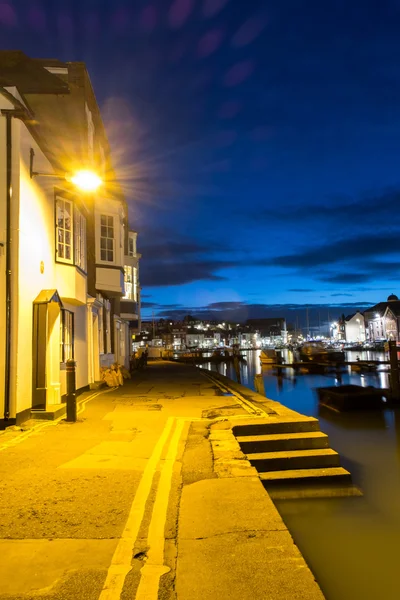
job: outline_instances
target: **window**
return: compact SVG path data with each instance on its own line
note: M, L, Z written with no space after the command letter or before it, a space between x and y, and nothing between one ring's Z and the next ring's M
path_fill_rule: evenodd
M73 206L71 201L58 197L56 200L56 256L58 261L73 264Z
M130 257L134 257L135 253L134 245L134 241L133 237L129 237L128 240L128 256Z
M99 352L100 354L104 354L104 322L103 307L100 307L98 313L98 320L99 340Z
M100 257L102 261L114 262L114 217L106 215L101 215L100 220L101 227L100 238Z
M111 353L111 305L110 301L105 301L105 306L104 304L105 312L105 345L104 352L107 353Z
M137 301L137 295L138 277L138 271L137 267L133 267L133 299L136 303Z
M125 293L123 297L125 299L132 300L133 298L133 270L131 266L124 266L124 285Z
M74 359L74 314L68 310L62 309L60 315L60 361L65 362L69 359Z
M87 269L86 250L86 219L79 210L80 209L75 208L75 219L74 232L75 254L75 265L82 269L85 273Z

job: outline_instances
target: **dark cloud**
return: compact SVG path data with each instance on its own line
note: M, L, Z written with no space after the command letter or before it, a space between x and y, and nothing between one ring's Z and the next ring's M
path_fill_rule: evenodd
M320 277L321 281L329 283L342 284L350 284L360 282L364 282L372 278L372 274L371 277L364 273L339 273L337 274L328 276Z
M340 292L338 293L333 293L332 292L331 297L335 297L346 296L351 297L355 294L347 293Z
M140 252L146 260L178 259L185 256L204 254L208 254L212 252L220 251L223 249L220 244L204 242L202 243L187 239L180 241L173 241L165 240L161 242L157 240L155 243L151 244L144 242L140 247Z
M141 305L142 309L151 308L158 308L159 306L159 304L154 302L149 302L145 301L144 303L142 300Z
M400 254L399 233L392 231L388 231L367 235L361 235L356 237L337 240L333 242L302 251L289 255L276 257L272 261L277 265L287 267L316 267L331 264L339 263L343 261L354 261L359 258L365 259L367 257L381 256L394 253Z
M235 266L237 264L232 261L208 261L170 262L157 262L147 266L141 270L141 284L145 287L156 287L181 285L197 281L221 281L225 279L224 277L216 274L215 272L221 269Z
M298 322L300 327L306 323L306 309L308 313L308 318L311 326L323 325L328 326L332 319L337 319L342 313L350 314L357 310L364 310L374 303L368 302L354 302L323 304L311 304L306 307L301 304L269 304L226 301L226 302L211 303L203 308L188 306L177 309L170 309L162 305L157 312L157 318L167 318L173 320L182 320L188 313L200 319L221 321L225 320L231 322L244 323L247 319L258 318L286 318L288 324Z
M400 218L393 218L393 207L400 204L400 190L396 189L384 190L378 194L365 194L356 199L344 196L333 196L324 198L317 204L300 204L278 207L273 206L254 213L245 213L258 221L262 220L268 222L275 221L312 223L323 222L331 224L340 223L342 228L356 229L367 226L369 230L373 224L385 222L392 224L394 219L400 226Z
M292 288L287 290L290 292L311 292L315 291L311 288Z

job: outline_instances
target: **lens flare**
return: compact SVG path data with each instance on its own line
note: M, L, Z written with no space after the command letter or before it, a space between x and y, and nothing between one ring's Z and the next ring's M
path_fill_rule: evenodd
M87 192L94 191L102 184L101 178L95 173L91 171L87 170L80 170L73 175L69 180L80 189Z

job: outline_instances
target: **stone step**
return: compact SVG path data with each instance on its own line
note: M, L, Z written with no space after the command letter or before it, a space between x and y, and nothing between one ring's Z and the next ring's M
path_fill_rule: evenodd
M316 431L320 431L319 420L311 417L303 419L276 420L272 418L267 419L248 421L244 423L236 423L232 429L235 436L249 436L273 434L288 433L294 433Z
M305 485L306 483L327 485L328 484L343 484L351 482L351 474L345 469L341 467L333 467L329 468L307 469L296 469L280 471L260 472L259 475L260 479L267 488L271 487Z
M329 445L328 436L320 431L314 431L310 432L289 433L249 436L239 436L236 438L244 454L254 453L280 451L315 449L327 448Z
M299 469L314 469L340 466L340 459L339 454L330 448L324 449L300 450L290 451L274 452L252 453L246 455L252 466L256 467L258 472L277 471Z

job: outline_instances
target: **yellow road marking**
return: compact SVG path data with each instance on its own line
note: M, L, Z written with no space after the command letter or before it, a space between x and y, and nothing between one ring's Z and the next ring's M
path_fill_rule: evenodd
M131 507L127 522L113 556L99 600L119 600L126 576L131 569L132 553L144 515L146 503L151 490L154 476L165 445L171 432L175 420L174 417L169 417L143 473Z
M159 587L159 582L162 575L169 572L170 568L164 564L165 526L167 518L167 512L172 482L172 478L174 465L178 451L178 447L184 425L184 420L179 419L178 421L170 443L167 455L162 468L148 533L147 544L149 548L146 563L141 570L141 578L136 595L136 600L157 600Z

